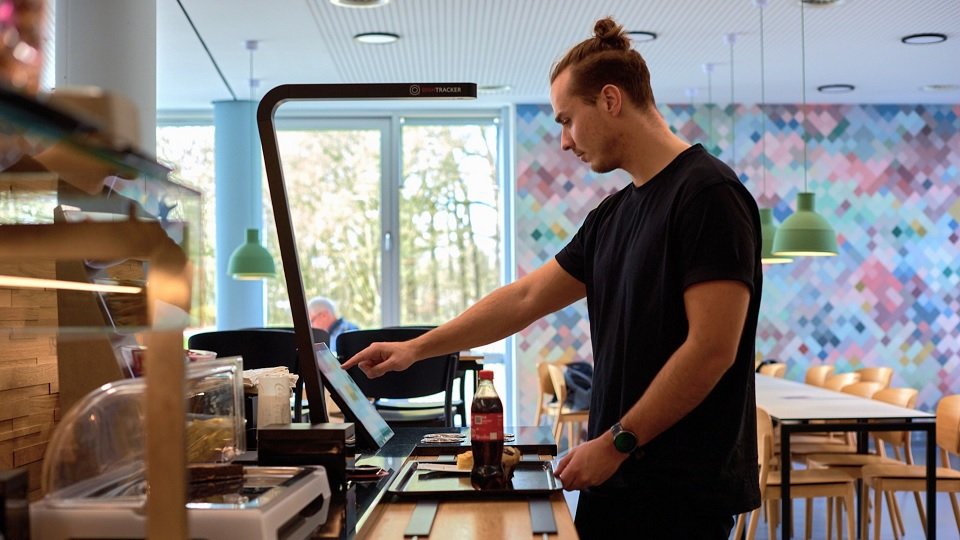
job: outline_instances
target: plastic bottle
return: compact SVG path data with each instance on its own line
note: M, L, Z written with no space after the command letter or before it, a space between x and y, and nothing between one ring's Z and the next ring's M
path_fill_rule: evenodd
M471 483L475 489L504 489L507 483L501 461L504 441L503 412L502 403L493 385L493 371L483 370L479 372L479 384L471 408L471 441L474 463L471 475Z

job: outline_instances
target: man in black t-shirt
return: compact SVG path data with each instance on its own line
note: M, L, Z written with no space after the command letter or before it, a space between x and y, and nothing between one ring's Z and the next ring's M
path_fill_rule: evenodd
M623 168L634 180L594 209L569 244L543 267L491 293L457 318L410 342L372 345L343 366L359 365L370 377L405 368L420 359L495 341L521 329L537 319L586 296L594 356L594 376L589 422L589 441L570 450L555 470L565 489L581 489L576 518L578 534L591 538L727 538L736 514L759 506L754 389L754 343L762 288L759 214L755 201L730 169L698 145L691 146L674 135L656 109L647 67L618 24L608 18L596 22L593 36L571 49L555 66L551 74L551 100L561 131L561 146L601 173Z

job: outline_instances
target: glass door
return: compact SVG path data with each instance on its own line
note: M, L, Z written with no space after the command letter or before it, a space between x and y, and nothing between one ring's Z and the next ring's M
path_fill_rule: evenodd
M339 119L279 122L277 133L278 142L306 299L321 295L333 301L340 316L363 328L380 327L383 292L381 250L382 208L381 189L389 160L384 157L388 153L387 136L390 121L377 119ZM290 325L292 320L283 272L278 272L278 279L267 281L267 320L269 325ZM272 206L265 204L265 224L273 228ZM271 230L266 237L275 241L277 232ZM278 254L280 250L274 245L267 248Z
M400 235L399 294L400 320L403 325L439 324L453 318L500 284L501 264L501 241L500 190L497 172L498 152L497 125L490 119L472 119L439 123L437 119L405 120L401 131L403 164L402 177L399 189L399 227Z

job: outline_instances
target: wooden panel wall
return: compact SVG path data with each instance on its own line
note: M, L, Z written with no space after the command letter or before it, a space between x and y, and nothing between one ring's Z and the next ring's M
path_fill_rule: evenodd
M33 334L16 332L16 328L35 326L51 328L57 326L57 296L54 290L0 288L0 330L0 365L0 469L24 468L28 470L31 501L39 498L42 459L55 424L59 419L59 392L56 336L52 333ZM53 279L55 275L54 262L39 264L0 263L0 274L15 275Z

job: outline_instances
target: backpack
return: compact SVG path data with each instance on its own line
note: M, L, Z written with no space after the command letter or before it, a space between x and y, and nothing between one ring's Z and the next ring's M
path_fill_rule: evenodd
M592 364L580 361L567 364L564 370L564 377L568 392L565 401L563 405L573 410L585 410L589 409L591 400L593 368Z

